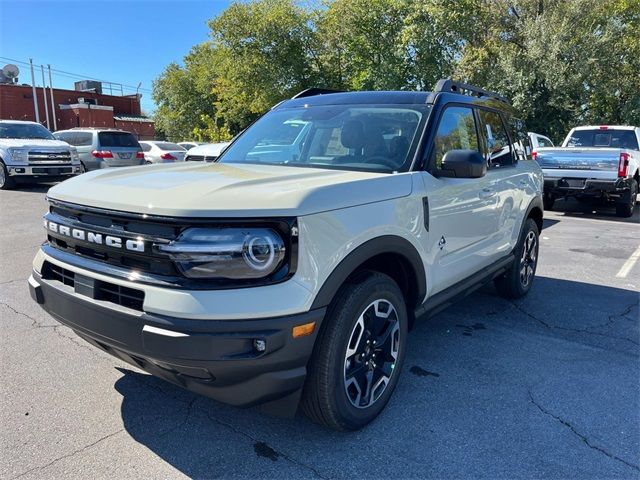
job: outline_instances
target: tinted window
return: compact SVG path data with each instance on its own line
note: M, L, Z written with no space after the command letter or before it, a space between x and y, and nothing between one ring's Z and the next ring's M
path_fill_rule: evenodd
M180 151L185 150L183 147L177 144L168 142L156 142L156 146L160 149L164 151Z
M55 138L51 132L41 125L29 123L10 123L0 122L0 138L13 139L39 139L54 140Z
M418 127L425 120L430 107L423 105L378 106L374 105L328 105L299 108L283 108L270 111L238 137L218 160L223 163L253 163L305 167L365 170L389 173L409 168L410 153Z
M140 143L140 145L142 149L144 152L148 152L152 149L151 145L144 143Z
M513 140L513 146L517 160L530 160L532 148L530 140L524 121L523 120L511 117L509 121L510 132Z
M126 132L98 132L99 143L101 147L139 147L139 144L135 137L130 133Z
M480 134L483 140L482 152L487 160L489 167L505 166L514 164L509 138L501 117L497 112L489 111L480 109L479 112L480 123L479 128Z
M54 137L71 145L75 145L75 132L62 132L58 133L54 133Z
M634 131L627 130L603 129L599 129L574 131L567 144L568 147L583 147L620 148L638 150L638 142Z
M538 136L538 143L539 147L552 147L554 146L552 142L548 139L547 138Z
M449 107L444 112L440 120L434 143L434 147L432 151L432 163L437 168L441 168L442 164L442 160L446 152L453 150L479 150L474 118L472 109L465 107Z

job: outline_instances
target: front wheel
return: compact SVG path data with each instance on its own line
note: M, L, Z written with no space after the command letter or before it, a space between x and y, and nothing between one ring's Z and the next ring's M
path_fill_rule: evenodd
M523 232L520 240L514 252L515 258L512 265L506 273L495 279L494 283L500 295L506 298L516 299L525 296L531 288L534 278L537 265L539 246L539 233L537 225L533 219L528 218L525 223Z
M12 189L15 185L15 180L9 176L7 169L4 163L0 160L0 190L7 190Z
M377 417L388 401L397 383L405 354L408 320L404 298L397 284L389 277L381 273L365 271L342 287L330 306L310 362L301 405L304 412L315 422L333 429L342 431L360 429Z

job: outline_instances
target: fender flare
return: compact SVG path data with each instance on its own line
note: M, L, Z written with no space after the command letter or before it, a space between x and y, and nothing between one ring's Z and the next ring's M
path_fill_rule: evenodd
M426 295L426 275L421 256L415 247L407 240L401 237L393 235L385 235L366 241L351 252L341 261L324 282L313 302L311 309L326 307L332 300L339 289L354 271L368 260L378 255L391 253L400 255L405 259L411 268L416 279L417 300L420 304ZM416 306L408 305L410 311Z
M541 195L536 195L530 202L527 208L520 230L519 239L522 237L522 232L523 232L526 221L530 216L532 211L536 208L540 210L541 214L541 224L539 225L540 233L542 232L542 223L544 220L544 209L542 197Z

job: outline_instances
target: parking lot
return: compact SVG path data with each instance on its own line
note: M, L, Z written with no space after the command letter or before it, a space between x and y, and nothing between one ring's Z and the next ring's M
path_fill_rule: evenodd
M519 477L638 478L640 474L640 343L639 320L640 261L632 265L629 259L640 246L639 211L630 219L620 220L609 209L585 207L574 202L557 202L556 211L547 213L541 240L540 262L533 290L524 300L508 302L487 287L429 320L418 323L411 336L404 371L392 400L379 419L360 432L340 434L317 427L304 417L281 419L268 416L255 409L237 410L180 389L148 375L86 344L47 315L30 299L26 282L34 254L44 236L41 219L46 185L0 193L0 316L3 328L0 347L1 411L1 478L247 478L389 478L425 477L430 478L512 478Z

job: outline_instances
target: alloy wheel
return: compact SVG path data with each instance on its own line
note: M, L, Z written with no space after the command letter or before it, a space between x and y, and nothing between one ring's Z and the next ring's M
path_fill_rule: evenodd
M537 239L535 233L530 230L525 238L523 251L520 263L520 281L523 287L527 287L531 281L534 274L537 260Z
M6 177L5 170L1 164L0 165L0 188L4 187L6 181Z
M344 386L348 399L353 406L360 409L370 407L381 397L389 383L394 371L398 357L400 341L400 324L397 310L387 299L377 299L367 306L359 317L351 333L347 347L344 363Z

